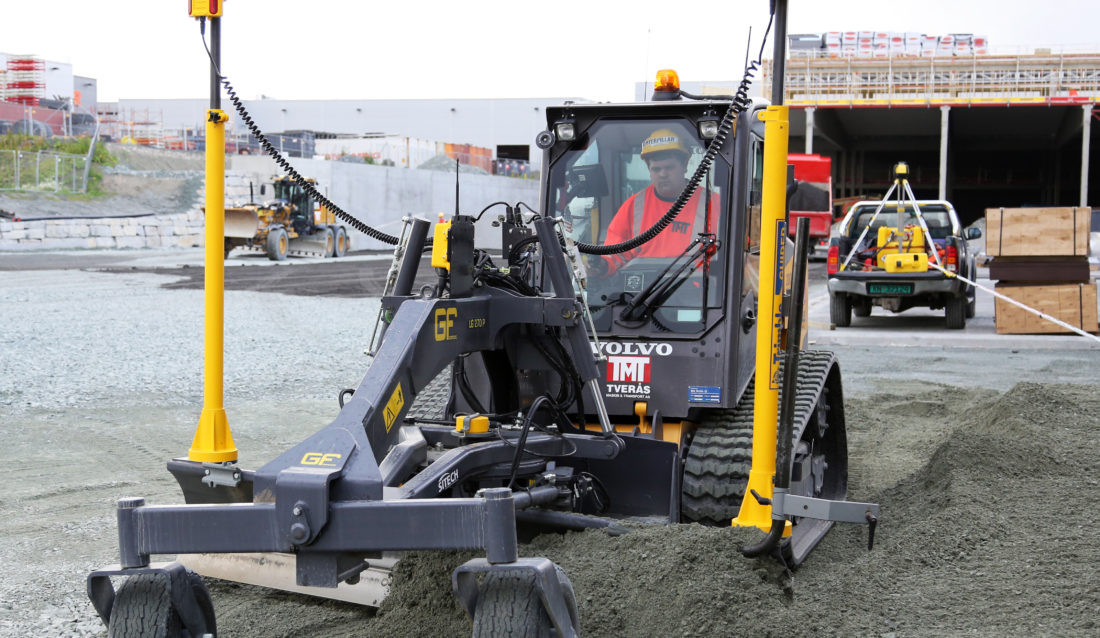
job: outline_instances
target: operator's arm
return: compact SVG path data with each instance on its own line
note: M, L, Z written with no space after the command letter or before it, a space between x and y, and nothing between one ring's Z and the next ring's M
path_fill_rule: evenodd
M609 225L603 244L608 245L620 243L633 238L633 210L635 197L644 196L645 191L641 191L626 199L617 211ZM608 255L603 258L608 265L607 275L612 274L625 263L636 256L638 249L623 253Z

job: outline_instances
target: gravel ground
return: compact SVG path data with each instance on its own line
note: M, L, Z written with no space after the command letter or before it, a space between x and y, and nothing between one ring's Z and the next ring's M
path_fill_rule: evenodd
M521 553L549 557L563 566L576 587L586 636L716 636L752 632L768 635L1095 635L1100 597L1096 448L1100 443L1099 351L938 347L890 349L887 366L882 347L836 344L845 377L851 463L850 498L880 502L884 509L874 551L867 552L864 528L838 527L797 572L787 572L771 560L747 561L737 552L755 533L690 525L638 529L618 538L596 531L539 537ZM26 270L5 273L0 288L0 400L4 412L0 507L0 561L6 568L0 586L0 636L104 636L105 632L84 595L84 578L90 570L117 561L113 506L116 498L141 494L154 504L182 500L163 462L186 452L202 402L202 292L172 286L177 277L142 273ZM335 416L337 391L360 380L378 302L370 298L305 297L232 290L226 294L226 407L243 466L256 467ZM226 583L210 584L223 636L460 636L470 627L450 594L449 572L466 554L416 554L398 564L391 596L379 611ZM944 372L913 387L913 370Z

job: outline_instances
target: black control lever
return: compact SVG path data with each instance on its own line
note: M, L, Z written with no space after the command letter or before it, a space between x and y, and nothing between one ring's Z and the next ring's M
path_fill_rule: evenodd
M877 523L877 517L868 510L865 515L868 525L868 551L871 551L873 547L874 536Z

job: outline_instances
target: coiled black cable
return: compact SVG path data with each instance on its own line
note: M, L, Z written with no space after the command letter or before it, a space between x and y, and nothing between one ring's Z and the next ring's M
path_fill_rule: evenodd
M227 77L222 74L205 40L205 20L200 20L203 43L215 71L229 98L242 121L263 148L283 170L287 174L301 187L315 199L340 218L357 230L374 239L393 246L399 242L398 237L383 232L371 227L345 211L319 192L313 185L300 175L269 141L258 126L254 122L230 83Z
M771 15L763 38L757 59L750 61L728 109L721 120L716 136L708 146L703 158L684 189L666 214L652 226L641 234L629 240L610 245L599 245L577 242L576 246L580 252L593 255L608 255L617 254L633 250L653 239L676 218L695 192L699 184L710 168L721 147L731 131L734 119L750 105L748 92L756 71L761 64L764 48L774 20L774 14Z

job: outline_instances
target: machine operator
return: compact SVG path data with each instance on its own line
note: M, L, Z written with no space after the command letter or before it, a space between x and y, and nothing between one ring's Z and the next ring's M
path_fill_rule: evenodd
M626 241L641 234L665 215L689 181L686 175L691 152L681 134L666 127L655 131L643 142L640 154L650 173L651 185L627 198L615 214L607 229L604 246ZM701 196L702 188L696 190L676 218L652 240L631 251L593 260L591 267L595 276L604 277L614 273L627 262L637 257L675 257L681 254L700 232L715 231L714 223L718 208L717 195L711 197L711 226L706 228L706 204Z

